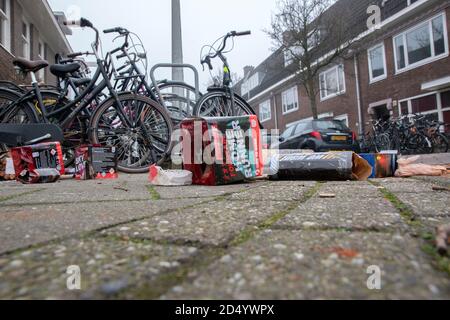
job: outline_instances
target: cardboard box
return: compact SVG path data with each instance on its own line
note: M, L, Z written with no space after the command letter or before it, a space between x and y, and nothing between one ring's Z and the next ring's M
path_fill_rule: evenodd
M82 146L76 149L75 154L76 158L75 163L75 178L79 180L104 179L118 179L117 166L117 157L115 147L86 146Z

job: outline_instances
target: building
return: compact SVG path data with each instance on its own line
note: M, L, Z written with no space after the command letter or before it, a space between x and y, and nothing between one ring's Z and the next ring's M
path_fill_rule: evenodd
M373 0L339 0L328 10L332 10L338 6L350 6L353 10L352 20L354 33L350 36L359 40L357 46L343 58L321 72L316 82L320 92L318 99L318 110L321 118L333 118L344 121L356 132L362 133L368 130L368 122L372 119L416 113L423 113L450 124L450 63L449 52L450 0L398 0L378 1L382 14L382 21L378 28L368 29L366 23L369 17L367 7L378 2ZM303 87L295 78L295 69L292 65L288 54L280 48L256 68L245 68L244 80L237 84L237 89L256 111L265 128L283 130L303 120L312 118L309 101Z
M66 38L67 28L63 29L62 22L64 18L59 12L56 17L46 0L0 0L0 80L6 80L19 82L22 80L17 77L13 68L12 62L15 57L22 57L33 60L43 59L49 61L50 65L55 62L55 57L56 53L65 54L72 52L71 46ZM48 69L39 72L38 77L40 80L48 83L52 83L56 80L50 73Z

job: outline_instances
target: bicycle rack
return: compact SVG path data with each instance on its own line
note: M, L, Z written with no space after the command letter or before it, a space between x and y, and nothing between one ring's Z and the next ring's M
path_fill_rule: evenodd
M167 107L164 101L164 98L159 88L159 84L156 79L155 74L156 69L168 68L172 69L175 68L190 69L194 73L195 83L195 93L196 101L198 102L201 98L200 94L199 85L199 75L198 71L193 65L189 64L181 64L165 63L161 63L153 66L150 71L150 77L153 85L161 101L160 101L163 106L167 109Z

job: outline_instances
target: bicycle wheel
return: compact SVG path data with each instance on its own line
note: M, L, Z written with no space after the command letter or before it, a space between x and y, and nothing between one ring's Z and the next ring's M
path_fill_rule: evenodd
M444 134L440 133L435 133L437 134L434 134L431 141L433 146L433 153L447 153L449 150L449 143L448 139Z
M233 113L231 103L231 99L225 92L219 91L217 92L211 92L205 95L199 102L194 111L194 116L205 117L220 117L235 116L254 115L255 113L249 105L241 98L237 95L235 95L235 109Z
M426 136L422 134L414 134L409 141L409 149L413 152L411 153L422 154L430 154L433 152L433 148L431 140Z
M20 100L20 95L16 94L6 91L0 90L0 122L5 123L24 124L35 123L39 122L33 110L33 106L27 102L23 102L19 104L14 104L19 98Z
M197 99L195 91L195 88L183 83L164 83L159 86L162 98L164 99L164 103L174 123L177 124L186 118L190 117L194 114L194 110L197 103Z
M110 147L115 147L118 158L118 169L123 172L128 173L145 173L151 165L161 163L169 151L171 146L171 137L173 129L172 123L168 114L162 107L149 98L140 95L130 94L121 94L119 99L124 111L124 116L135 125L129 126L124 119L120 116L119 109L115 100L112 97L99 107L95 112L91 120L91 139L92 143Z
M376 139L375 148L376 146L376 151L379 152L389 150L391 149L391 140L388 134L382 134L376 137Z

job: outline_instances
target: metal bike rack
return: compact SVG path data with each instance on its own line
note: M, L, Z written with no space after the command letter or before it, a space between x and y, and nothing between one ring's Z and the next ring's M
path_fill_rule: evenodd
M150 71L150 77L154 87L161 101L161 103L165 108L166 106L164 100L164 99L159 88L158 83L155 76L155 72L157 69L168 68L172 69L175 68L190 69L194 73L195 83L195 93L196 101L198 102L201 98L200 94L199 85L199 74L197 70L193 65L189 64L181 64L165 63L161 63L153 66Z

